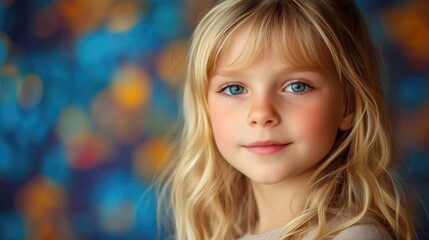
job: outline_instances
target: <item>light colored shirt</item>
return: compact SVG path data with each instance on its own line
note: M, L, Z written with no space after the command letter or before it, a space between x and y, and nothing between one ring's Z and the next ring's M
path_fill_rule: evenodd
M345 229L332 239L337 240L392 240L389 234L383 229L374 225L370 224L364 224L360 225L355 225ZM274 229L270 231L257 234L246 234L238 240L279 240L281 232L282 232L283 226ZM312 231L303 239L308 240L313 240L316 235L316 231Z

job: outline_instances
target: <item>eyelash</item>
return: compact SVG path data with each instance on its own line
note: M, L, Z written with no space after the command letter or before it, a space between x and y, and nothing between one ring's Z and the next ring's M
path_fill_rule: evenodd
M240 94L235 95L233 94L228 94L224 93L225 90L231 87L236 86L241 87L245 89L246 92L248 90L240 84L238 83L228 83L228 84L220 88L217 92L218 93L222 95L222 96L229 97L233 97L238 95L242 95Z
M302 95L313 89L313 87L304 81L299 80L290 83L284 87L283 86L282 91L291 93L299 95ZM246 92L248 90L240 84L238 83L228 83L228 84L217 91L217 93L221 94L224 96L229 97L233 97L239 95L243 95L241 94L235 94L237 95L232 94L228 94L224 93L224 91L231 87L236 86L243 88L244 88ZM301 92L293 92L285 91L285 89L292 86L294 84L301 84L305 85L305 90L304 90Z
M305 85L305 90L304 90L301 92L289 92L295 94L302 95L313 89L313 87L309 84L301 80L297 80L299 81L295 81L290 83L282 89L284 90L289 87L290 87L294 84L301 84Z

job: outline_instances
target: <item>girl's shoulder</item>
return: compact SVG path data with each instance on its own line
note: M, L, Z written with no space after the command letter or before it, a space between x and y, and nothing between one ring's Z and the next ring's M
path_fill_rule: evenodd
M362 240L393 240L390 236L387 232L387 231L382 228L372 224L361 224L359 225L355 225L347 228L340 232L334 239L335 240L353 240L357 239Z
M361 224L359 225L354 225L343 230L334 237L333 240L392 240L392 239L386 230L373 224ZM242 237L237 240L271 240L278 239L281 233L282 227L279 227L270 231L258 234L253 235L249 233ZM307 240L314 240L317 232L315 229L307 235L304 239Z

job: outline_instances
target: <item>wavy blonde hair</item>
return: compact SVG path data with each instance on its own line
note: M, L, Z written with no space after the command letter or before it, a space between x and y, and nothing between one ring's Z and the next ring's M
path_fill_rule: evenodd
M193 34L188 59L188 66L183 98L184 125L177 157L159 179L162 186L161 197L172 216L173 238L181 240L220 239L236 239L255 226L258 219L256 203L248 179L225 161L218 151L214 141L207 109L207 93L208 83L233 33L245 23L252 22L252 32L246 47L245 61L251 62L269 45L281 51L287 59L296 65L322 69L328 64L334 65L341 83L348 112L354 115L352 126L348 131L339 132L333 148L326 158L320 163L310 182L305 203L297 216L285 225L281 239L301 239L313 229L319 229L316 239L326 239L350 226L371 221L387 230L394 239L412 239L414 235L413 225L406 211L391 168L391 148L388 117L384 102L377 59L363 19L352 0L225 0L216 5L201 19ZM336 226L328 227L332 219L342 219ZM326 55L332 60L326 64Z

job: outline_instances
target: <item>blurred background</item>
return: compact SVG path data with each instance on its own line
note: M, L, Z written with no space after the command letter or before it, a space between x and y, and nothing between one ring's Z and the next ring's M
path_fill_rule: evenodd
M147 191L155 171L162 168L170 157L163 151L174 143L168 136L170 127L179 119L180 82L183 78L188 39L199 17L213 1L181 0L0 0L0 239L157 239L153 191ZM418 221L419 239L429 239L429 223L425 207L429 206L429 14L429 0L356 0L367 20L374 40L382 50L390 80L388 99L399 149L397 158L404 162L399 170L407 196L416 195L409 207Z

